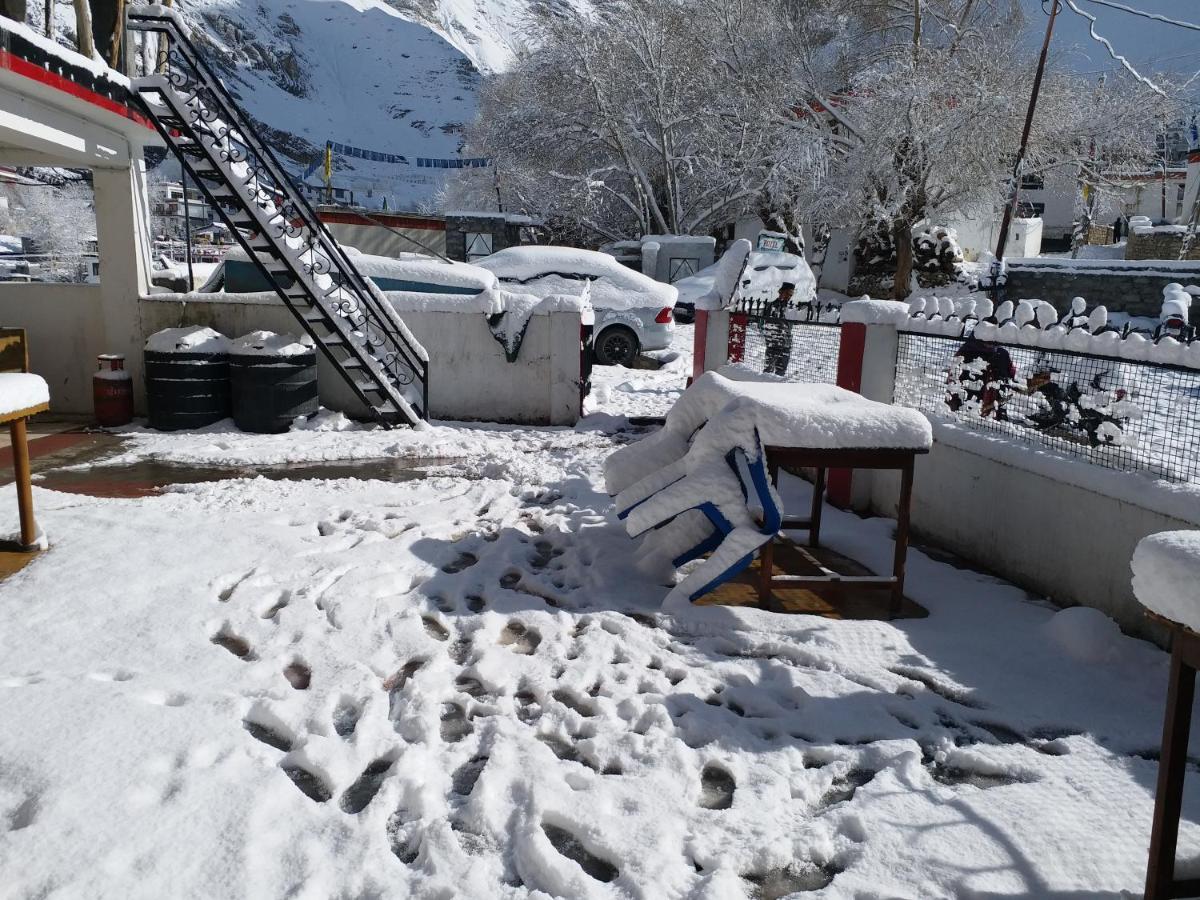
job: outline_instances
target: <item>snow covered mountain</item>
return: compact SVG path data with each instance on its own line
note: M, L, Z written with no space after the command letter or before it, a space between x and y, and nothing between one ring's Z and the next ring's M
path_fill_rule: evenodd
M410 19L424 24L443 36L454 46L471 59L476 68L485 73L504 70L515 53L527 46L528 26L533 19L549 16L574 16L588 11L594 4L589 0L390 0L389 5Z
M438 158L454 157L459 149L461 128L474 117L479 76L471 60L426 26L410 21L378 0L192 0L177 7L189 25L195 42L241 104L263 127L274 149L301 171L320 159L327 140L367 150L406 156L410 164L372 162L340 153L335 159L334 186L354 188L355 194L379 206L386 195L390 208L411 208L434 195L440 183L439 174L417 166L417 157Z
M369 160L346 153L334 155L334 186L354 189L356 202L379 208L386 197L389 209L413 209L434 197L448 170L418 166L417 158L454 158L460 149L462 129L474 117L481 73L503 68L522 45L522 34L531 16L576 14L589 0L177 0L177 8L191 27L193 38L249 114L262 125L275 149L300 173L320 159L327 140L379 153L404 155L408 164Z

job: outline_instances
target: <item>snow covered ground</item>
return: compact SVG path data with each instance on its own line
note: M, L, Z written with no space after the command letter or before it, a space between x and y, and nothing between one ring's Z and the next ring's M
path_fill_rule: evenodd
M931 611L928 619L854 623L709 607L666 618L657 608L668 590L632 570L633 549L601 488L604 456L640 434L622 416L663 414L691 366L685 355L662 371L596 370L597 411L572 430L439 425L420 432L341 429L337 416L284 436L132 433L124 458L233 465L330 459L379 457L433 460L424 479L274 481L258 478L181 486L149 499L111 500L34 489L51 549L0 588L0 897L777 898L793 893L829 898L1104 897L1140 894L1146 857L1167 658L1088 609L1058 611L1006 583L909 552L909 594ZM890 523L828 511L823 534L832 547L879 568L890 565ZM1180 850L1187 871L1200 874L1200 792L1190 780ZM801 504L806 486L789 481L784 500ZM10 486L0 491L0 509L13 508Z

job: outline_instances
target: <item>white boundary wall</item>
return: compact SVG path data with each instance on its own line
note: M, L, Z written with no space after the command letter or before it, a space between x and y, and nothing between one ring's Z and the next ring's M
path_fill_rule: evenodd
M934 421L934 445L929 456L918 457L911 514L914 535L1063 606L1084 605L1102 610L1129 632L1162 639L1133 596L1129 563L1138 540L1154 532L1200 527L1200 486L1175 485L1069 458L1000 436L987 435L956 424ZM864 394L880 400L890 400L897 362L897 330L891 325L868 325L863 367ZM862 511L895 518L899 492L899 478L891 472L855 472L853 505Z
M493 337L482 312L423 312L404 311L401 317L430 357L429 392L430 418L530 424L573 425L580 417L581 314L577 310L533 315L516 361L509 364L499 343ZM140 317L145 336L167 327L196 324L209 326L234 339L253 330L299 333L299 325L289 310L271 293L239 295L161 294L141 298ZM318 352L318 381L323 405L363 418L367 413L323 355Z

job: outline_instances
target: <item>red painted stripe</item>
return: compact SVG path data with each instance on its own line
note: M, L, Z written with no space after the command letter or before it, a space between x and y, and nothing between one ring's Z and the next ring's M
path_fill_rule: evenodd
M377 226L381 223L394 228L443 231L447 228L444 221L397 216L382 215L373 213L371 220L357 213L349 212L318 211L318 217L324 224L345 224L369 226Z
M861 323L846 323L841 326L838 359L837 386L857 393L861 393L863 363L865 354L866 325ZM830 503L841 508L848 508L851 500L852 478L852 469L830 469L827 481L827 495Z
M95 92L65 77L37 66L7 50L0 49L0 69L7 69L17 74L42 83L132 121L148 129L154 130L148 119L136 111L127 106Z

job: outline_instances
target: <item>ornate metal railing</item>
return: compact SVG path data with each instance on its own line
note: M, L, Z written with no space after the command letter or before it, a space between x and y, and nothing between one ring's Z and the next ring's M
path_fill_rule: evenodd
M412 415L428 416L428 360L380 290L363 277L300 192L250 120L235 103L193 45L177 15L169 9L132 9L128 16L128 59L132 67L133 85L155 127L254 262L360 398L387 424Z

